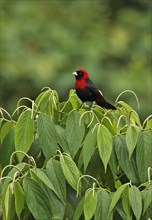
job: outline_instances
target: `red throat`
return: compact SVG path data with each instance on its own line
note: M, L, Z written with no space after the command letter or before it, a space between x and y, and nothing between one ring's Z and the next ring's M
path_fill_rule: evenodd
M77 89L81 89L86 87L86 79L83 79L83 78L79 80L76 80L75 85L76 90Z

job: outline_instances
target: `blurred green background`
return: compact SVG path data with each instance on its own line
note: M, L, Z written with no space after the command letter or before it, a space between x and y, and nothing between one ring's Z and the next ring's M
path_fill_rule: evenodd
M21 1L1 1L1 81L1 106L11 113L16 108L16 104L19 99L24 96L35 99L44 86L48 86L58 91L61 101L68 99L69 89L74 88L74 77L70 74L79 68L88 70L90 77L102 92L108 101L114 102L119 93L127 89L133 90L138 96L140 103L140 109L138 110L134 97L130 94L126 94L121 98L138 111L138 113L143 121L151 112L151 89L152 85L150 56L151 52L151 17L150 0L117 0L93 1L87 0L77 1Z

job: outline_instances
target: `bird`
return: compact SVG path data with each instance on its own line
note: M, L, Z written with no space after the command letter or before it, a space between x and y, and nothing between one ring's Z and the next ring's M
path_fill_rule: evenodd
M75 85L76 93L79 98L82 102L82 106L84 102L89 102L93 103L95 100L96 104L105 109L109 109L116 110L116 107L111 104L107 102L99 90L95 87L94 83L90 80L89 75L87 71L83 69L79 69L71 74L75 75L75 78L76 80Z

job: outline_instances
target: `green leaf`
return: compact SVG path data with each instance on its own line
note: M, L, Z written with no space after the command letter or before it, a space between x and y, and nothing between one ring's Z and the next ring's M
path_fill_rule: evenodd
M130 158L134 150L138 139L138 136L139 130L137 126L130 125L132 126L129 126L126 132L126 142L129 154L129 158Z
M14 184L14 188L15 204L15 209L19 220L21 219L20 216L22 211L24 207L24 203L25 197L24 192L21 186L18 182L15 182Z
M41 147L44 154L47 159L49 159L56 153L58 142L57 133L54 125L52 121L48 116L43 113L40 113L37 120L38 134L39 138L40 146Z
M93 154L95 150L96 145L97 129L91 129L88 133L84 141L83 150L83 157L84 169L85 171L87 167L91 158L91 157Z
M111 158L110 156L109 165L110 169L112 173L114 180L116 178L118 170L118 161L116 155L116 153L113 145L112 149Z
M129 184L125 189L122 196L122 203L123 209L125 212L128 220L131 219L132 219L131 216L131 210L129 196Z
M35 103L38 107L41 112L45 112L46 110L47 105L48 105L49 100L51 93L50 95L50 90L47 90L47 91L40 93L38 97L36 98Z
M13 125L12 121L9 121L5 123L4 124L1 129L0 132L0 140L1 144L2 144L6 136L10 131L13 127Z
M0 163L2 168L9 164L11 154L15 151L14 141L15 131L14 127L11 127L10 130L9 129L4 139L0 149Z
M58 121L62 122L60 123L65 125L67 120L67 118L70 113L73 109L71 104L68 100L67 102L63 102L58 104L60 111L60 118L59 116L60 120Z
M111 123L106 116L103 121L102 119L102 124L106 127L113 136L115 135L115 132L113 124L111 124Z
M95 106L97 107L93 108L93 112L96 114L97 118L101 121L101 120L104 116L103 112L104 113L103 111L102 111L100 106Z
M150 186L145 190L144 191L144 197L143 204L144 202L143 207L143 214L144 214L150 205L151 203L152 205L152 185L148 185Z
M46 170L46 172L48 177L52 183L55 189L60 197L62 201L66 202L66 185L64 175L59 161L56 160L51 158L47 163Z
M84 201L85 197L83 197L79 203L74 213L73 220L79 220L82 214L84 205Z
M69 93L69 100L74 110L76 108L81 104L80 101L77 96L75 90L71 89Z
M119 200L115 208L114 213L114 219L127 220L132 220L132 218L130 219L126 214L123 209L121 200ZM115 215L116 212L116 217Z
M109 208L111 200L109 193L107 192L103 189L99 189L97 192L97 205L95 213L95 220L112 220L112 216L113 215L109 214Z
M136 186L132 186L129 191L129 195L131 207L135 216L137 220L139 220L142 212L142 200L141 193L137 187Z
M23 180L23 187L25 192L26 202L27 205L30 211L36 220L43 219L50 219L52 218L52 214L49 197L48 196L46 192L41 188L39 184L30 178L29 179L28 177Z
M152 127L152 118L148 119L150 120L147 120L145 127L145 129L151 129Z
M46 114L54 119L54 121L58 122L58 95L56 91L54 90L49 90L49 95L47 104L45 112Z
M17 170L19 170L24 173L25 171L26 173L29 168L29 164L23 163L19 163L21 164L18 164L9 171L11 172L8 172L7 176L11 177L12 178L13 178ZM10 178L6 178L3 183L2 186L2 191L5 191L8 186L10 183L11 179Z
M132 107L123 101L118 101L117 104L120 104L123 108L124 106L124 108L127 112L131 112L133 110Z
M85 129L83 121L81 119L81 123L79 123L80 117L80 115L75 111L73 111L68 117L66 124L66 130L67 140L71 154L72 157L74 157L78 151L80 149L83 138L84 137Z
M59 195L55 189L51 181L43 171L37 168L37 169L34 168L30 170L34 173L35 173L36 176L49 188L57 195L59 199L61 199Z
M136 157L137 165L139 176L141 183L146 182L148 179L148 167L152 167L152 135L147 131L143 131L139 133L139 137L137 142L136 153Z
M140 183L138 173L135 158L133 154L130 159L129 161L129 154L127 149L125 135L120 135L115 137L115 149L118 161L119 164L122 169L128 178L129 179L130 179L133 184L138 184Z
M50 202L51 209L52 215L52 219L63 219L65 212L66 201L65 200L66 194L64 197L63 193L67 194L66 193L66 191L65 179L62 172L60 162L55 160L55 159L51 159L47 164L47 175L49 179L53 185L55 190L56 190L57 194L52 190L45 184L41 183L35 176L33 176L36 181L41 184L41 185L46 192L49 198ZM54 167L48 170L48 166L52 166L52 164L50 162L51 160L54 162L52 162ZM62 174L61 176L60 174L60 170ZM59 182L56 181L58 181L57 178L59 179ZM65 187L64 189L61 187ZM58 183L57 184L57 185L54 184ZM64 191L65 189L65 192L62 191ZM58 194L59 196L56 195ZM58 169L59 167L59 171ZM49 176L48 174L49 172ZM56 170L53 170L54 169ZM60 187L62 188L59 188Z
M22 112L18 119L16 126L15 133L15 149L18 151L22 151L26 153L27 153L30 148L32 143L34 139L34 120L32 116L31 118L32 111L29 109L23 112ZM21 162L24 156L23 154L17 154L17 156L20 162Z
M49 198L50 202L51 209L52 215L52 216L51 220L56 219L61 220L59 219L64 219L65 211L66 203L62 203L64 202L62 201L55 195L53 191L49 190L50 189L45 187L47 186L43 186Z
M3 213L3 219L5 220L10 219L10 215L9 211L11 203L10 194L11 196L10 191L10 189L9 184L6 190L7 191L3 193L2 201Z
M33 157L35 160L39 161L40 160L41 152L39 140L37 137L33 142L28 152L28 155Z
M69 154L70 154L70 152L69 147L67 142L66 133L65 129L58 125L55 126L55 127L57 131L58 135L58 142L60 146L63 150L65 152Z
M15 213L14 205L14 201L12 189L12 184L11 182L3 192L2 197L2 202L3 216L3 220L11 220L13 217Z
M75 163L69 155L60 155L60 161L63 172L66 179L73 189L77 190L77 184L80 177L80 172Z
M124 107L124 108L130 115L130 120L135 124L139 125L140 127L140 121L138 116L133 110L131 106L126 103L122 101L118 101L117 103Z
M97 138L97 143L99 151L99 154L102 161L104 165L105 171L106 173L107 165L108 164L112 151L112 136L108 129L103 125L101 125L98 127Z
M128 184L127 182L126 184L125 184L118 188L116 192L114 192L111 202L109 212L110 213L116 205L120 198L123 192Z
M93 216L96 209L97 199L97 195L95 190L94 189L90 189L88 190L87 190L85 194L84 207L84 212L85 220L90 220Z

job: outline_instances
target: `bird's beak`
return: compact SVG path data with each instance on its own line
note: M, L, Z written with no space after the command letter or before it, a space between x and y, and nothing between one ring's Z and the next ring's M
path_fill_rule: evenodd
M76 76L78 76L78 73L76 72L71 73Z

